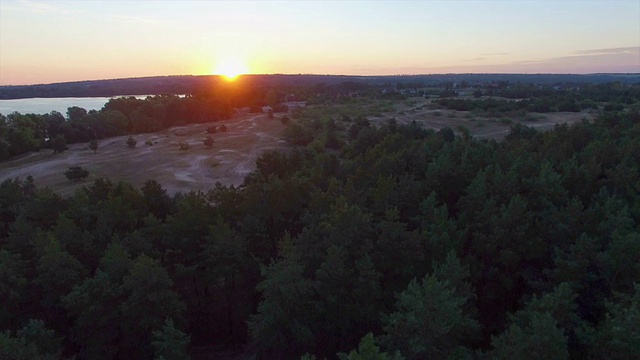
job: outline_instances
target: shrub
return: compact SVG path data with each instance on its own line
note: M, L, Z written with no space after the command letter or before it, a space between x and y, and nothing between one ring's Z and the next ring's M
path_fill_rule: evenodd
M72 166L66 171L65 171L64 175L71 181L78 181L87 178L89 174L89 171L79 166Z
M131 136L129 136L126 143L128 148L135 148L137 143L137 141Z
M89 144L89 149L93 150L94 153L96 153L99 146L99 144L97 140L95 139L93 140L91 140Z
M54 151L54 153L61 153L68 149L66 139L64 135L57 135L57 136L50 140L50 146Z
M203 142L206 148L211 149L214 143L214 142L213 138L210 136L206 136L208 137L204 139Z

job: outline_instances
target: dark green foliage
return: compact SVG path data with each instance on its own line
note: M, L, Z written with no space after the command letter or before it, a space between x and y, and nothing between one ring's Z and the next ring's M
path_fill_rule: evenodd
M535 296L528 305L511 316L511 324L505 332L492 338L493 349L488 353L489 358L502 359L524 358L539 359L569 359L568 336L574 336L576 331L581 328L582 322L577 313L576 295L568 283L563 283L552 291L539 298ZM579 350L575 348L576 354Z
M471 351L465 348L464 344L471 344L473 339L478 337L480 325L465 312L466 305L472 295L468 285L463 283L468 274L459 274L462 270L458 261L454 261L452 265L438 271L438 275L428 275L419 282L414 279L409 284L406 290L398 294L394 313L382 316L383 328L386 334L383 339L388 348L401 350L402 354L409 359L442 358L451 358L466 353L470 355Z
M148 211L159 219L164 220L173 210L173 204L165 189L155 180L147 180L143 185L141 189Z
M368 333L361 340L357 350L353 350L347 354L341 353L338 354L338 358L341 360L400 360L405 359L398 353L396 353L392 356L380 351L379 347L375 344L375 340L372 334Z
M15 337L8 331L4 332L0 332L0 358L10 360L42 360L59 359L62 353L61 338L57 337L54 331L46 328L43 321L30 319L24 327L16 332Z
M25 265L19 254L14 254L6 250L0 250L0 296L3 300L3 310L0 314L0 323L5 324L14 323L19 317L20 306L27 300L25 297L27 286L28 285L25 270Z
M273 351L277 354L284 352L291 355L301 352L301 348L309 346L313 341L314 336L311 324L317 316L318 309L308 306L314 294L314 286L311 280L305 279L300 261L294 255L274 263L264 270L265 280L258 286L258 290L262 292L265 300L260 303L257 313L251 320L250 327L253 336L264 349ZM293 322L289 321L293 318L297 320Z
M159 360L186 360L190 359L188 352L190 338L174 326L173 320L171 318L167 318L161 330L154 331L152 344L154 348L154 359Z
M62 299L68 316L74 321L71 331L73 341L78 348L81 356L94 359L111 359L117 357L121 350L122 334L120 329L121 317L117 311L119 305L123 300L123 291L120 285L123 274L117 271L107 272L100 269L93 278L89 278L75 286L71 292ZM125 266L123 270L128 272L130 265L124 261Z
M437 132L438 136L439 136L446 142L450 143L454 141L455 139L455 135L452 129L448 127L444 127Z
M137 141L131 136L129 136L126 142L128 148L135 148L137 143Z
M87 269L74 257L62 248L59 242L55 239L51 239L44 249L42 254L37 263L36 272L35 283L42 290L43 294L42 301L48 307L61 306L61 297L69 293L74 285L79 283L87 274Z
M267 152L256 161L257 169L238 187L217 185L212 191L169 194L157 181L149 180L139 189L127 183L98 179L66 199L46 189L37 189L32 178L4 180L0 185L0 294L4 311L0 313L0 349L22 359L64 356L93 359L134 358L187 358L190 350L203 348L238 349L249 343L259 358L339 357L348 358L435 358L551 358L589 359L638 357L638 316L640 184L637 160L640 156L640 114L610 112L593 121L562 125L543 133L516 126L505 142L480 141L463 132L456 136L392 122L375 125L351 114L345 126L340 113L315 115L302 109L284 131L295 148L282 152ZM125 119L176 118L182 102L172 102L163 112L130 99L108 105ZM67 135L58 115L51 113L41 125L38 117L14 115L9 119L36 140L40 131ZM74 110L74 121L86 121L97 115ZM515 86L512 96L539 91L532 88ZM338 86L328 85L323 89L347 96ZM75 136L82 137L82 127L74 126ZM42 319L39 325L30 324L28 319ZM1 135L16 129L1 128Z
M67 178L72 181L79 181L85 179L89 176L89 172L85 169L79 166L72 166L64 173Z
M184 309L184 305L177 294L172 289L173 283L166 271L158 262L144 255L143 255L133 261L129 274L125 276L122 282L123 300L119 303L120 320L120 327L123 337L122 349L129 355L137 354L144 356L152 351L149 345L151 340L152 332L162 328L165 318L182 319L182 313Z
M64 135L57 135L57 136L50 140L49 142L49 146L54 152L55 153L61 153L68 149L66 140Z
M562 332L557 326L556 322L550 314L534 314L528 324L523 327L514 324L508 328L506 332L497 337L493 338L492 345L495 348L487 355L491 359L498 359L503 360L519 358L536 359L568 359L569 355L567 347L567 339Z
M212 137L210 136L206 136L208 137L203 140L203 145L204 143L205 147L209 149L213 147L214 141Z
M89 142L89 148L95 153L96 153L99 147L99 143L98 140L94 139Z
M635 290L632 295L624 294L619 294L615 300L606 304L606 312L604 320L596 327L587 327L580 332L580 338L587 348L585 358L594 359L612 358L615 353L615 358L626 359L634 359L640 357L640 329L637 328L640 323L640 286L636 285Z

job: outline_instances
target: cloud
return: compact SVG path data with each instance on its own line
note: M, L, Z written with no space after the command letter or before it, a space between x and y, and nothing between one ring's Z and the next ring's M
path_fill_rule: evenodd
M508 52L502 52L500 53L484 53L479 55L482 56L500 56L512 54Z
M574 51L570 54L581 55L595 55L618 54L640 54L640 47L622 47L618 48L597 49Z

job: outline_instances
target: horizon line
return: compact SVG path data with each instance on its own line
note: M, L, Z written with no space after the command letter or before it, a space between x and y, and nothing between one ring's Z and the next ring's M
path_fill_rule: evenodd
M387 74L374 74L370 75L354 74L332 74L310 73L253 73L239 74L238 77L249 76L308 76L363 77L399 77L422 76L455 75L554 75L592 76L599 75L623 75L640 76L640 72L605 72L583 73L566 73L544 72L533 73L505 72L449 72L447 73L417 73ZM172 75L160 75L138 76L110 78L88 79L64 81L45 83L19 84L12 84L0 85L0 87L42 86L62 84L67 84L88 82L125 80L170 77L225 77L221 74L174 74Z

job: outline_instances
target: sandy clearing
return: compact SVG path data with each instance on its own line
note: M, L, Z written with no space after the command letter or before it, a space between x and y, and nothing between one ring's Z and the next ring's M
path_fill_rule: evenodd
M225 185L240 185L246 175L255 169L255 160L266 150L286 148L286 144L282 141L281 134L284 127L277 118L270 121L265 114L248 114L221 122L208 123L174 127L155 133L133 135L138 144L133 150L126 147L127 136L117 137L100 140L98 152L94 154L88 147L87 143L70 145L68 150L60 154L55 154L50 150L43 150L37 153L31 153L0 163L0 181L10 178L33 176L37 186L47 186L64 195L70 195L80 186L90 184L98 177L109 177L112 181L126 180L139 187L148 179L154 179L160 182L170 194L195 190L205 191L214 187L217 181ZM67 168L78 164L90 171L90 177L84 181L75 183L67 180L63 173ZM211 134L215 144L212 149L207 149L201 141L208 136L206 128L213 125L218 127L223 124L227 127L227 132ZM193 147L186 151L181 151L178 145L181 141L188 143ZM152 146L145 145L145 141L152 141Z
M416 103L411 106L405 105L399 102L395 112L385 113L381 116L368 118L374 123L381 123L393 117L400 124L408 124L415 120L419 124L426 128L437 130L448 126L454 130L460 126L468 128L475 138L491 138L499 140L504 138L508 133L511 125L519 123L541 130L548 130L557 124L578 122L584 119L591 120L595 118L594 114L588 111L579 112L535 113L529 113L525 116L516 117L504 116L500 118L490 118L475 116L471 112L442 109L429 109L432 100L421 98L411 98L410 100Z

